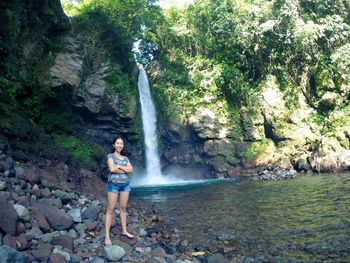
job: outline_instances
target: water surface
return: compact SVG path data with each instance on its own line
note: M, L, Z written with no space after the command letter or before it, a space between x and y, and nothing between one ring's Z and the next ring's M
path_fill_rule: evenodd
M259 261L270 260L300 262L350 262L350 174L340 174L342 175L303 176L293 180L266 182L239 182L235 181L222 183L218 181L212 183L164 187L134 188L132 195L132 200L146 207L151 207L162 215L167 223L181 231L183 235L192 243L212 247L218 244L218 235L226 234L227 246L234 244L237 248L234 254Z

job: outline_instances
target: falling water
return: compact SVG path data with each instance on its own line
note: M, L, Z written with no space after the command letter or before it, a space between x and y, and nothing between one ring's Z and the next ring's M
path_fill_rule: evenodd
M161 184L166 183L166 178L162 175L160 167L160 161L158 153L157 135L156 124L156 117L155 110L151 95L150 90L148 79L145 71L140 65L140 69L138 81L138 86L140 98L142 117L143 129L144 133L144 137L146 152L146 176L143 180L145 184Z

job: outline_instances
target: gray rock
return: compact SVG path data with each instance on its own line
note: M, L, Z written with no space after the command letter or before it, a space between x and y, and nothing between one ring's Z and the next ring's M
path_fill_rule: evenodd
M52 190L52 194L56 197L59 198L64 202L68 202L74 199L75 196L74 193L68 193L64 191L58 190L54 190L53 192Z
M207 258L207 262L210 263L230 263L230 259L229 261L227 258L220 254L217 254L210 256Z
M70 209L72 210L68 211L68 214L73 218L74 222L79 223L81 223L82 219L81 210L78 208L74 208L76 209Z
M0 181L0 191L1 191L5 190L7 186L6 187L6 182L4 181Z
M91 206L85 209L83 209L82 216L85 219L89 219L93 220L93 221L97 219L98 213L97 208L95 206Z
M14 206L14 207L17 213L19 218L24 221L30 221L31 218L29 212L27 208L21 205L17 204L15 205Z
M55 247L53 250L53 253L56 253L62 255L69 263L70 259L70 254Z
M18 166L13 167L15 168L16 173L16 177L19 178L24 178L25 176L25 171L22 167Z
M104 263L105 261L103 258L99 257L93 257L91 261L89 262L94 263Z
M0 228L6 233L12 235L14 235L16 231L17 225L18 216L16 211L14 207L9 203L5 197L1 195L0 198Z
M105 246L103 250L104 255L107 260L112 261L117 261L121 259L125 254L125 252L123 248L119 246L113 245L109 246Z
M11 247L4 245L5 246L0 246L0 258L2 263L19 263L24 262L24 259L22 254Z
M53 233L48 233L44 234L40 237L43 242L47 243L51 243L52 239L53 239L54 235Z
M34 239L38 239L42 237L43 233L38 227L33 227L30 232L30 237Z
M113 245L115 245L119 246L123 248L125 252L125 254L130 254L132 251L132 247L128 244L119 240L114 240L112 241Z
M74 263L78 263L83 261L83 258L78 255L74 254L70 254L71 262Z

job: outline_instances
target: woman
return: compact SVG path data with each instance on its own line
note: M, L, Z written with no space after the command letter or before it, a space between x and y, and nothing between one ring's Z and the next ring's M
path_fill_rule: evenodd
M110 228L117 201L119 194L120 212L120 217L122 228L122 235L131 239L135 237L127 231L127 212L126 210L130 191L129 180L128 174L132 172L133 168L128 158L120 153L124 147L124 140L119 136L114 139L113 144L113 148L114 152L107 154L107 162L109 171L107 192L108 206L105 219L105 230L106 234L105 239L105 245L111 245L112 243L110 237Z

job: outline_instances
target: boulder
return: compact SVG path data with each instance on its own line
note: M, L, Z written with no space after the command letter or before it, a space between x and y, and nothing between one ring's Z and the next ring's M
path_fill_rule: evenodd
M38 203L33 206L38 208L42 214L44 214L49 225L55 230L65 230L70 228L73 226L74 222L71 216L55 207L44 203Z
M0 228L6 233L11 235L15 235L17 226L18 215L14 207L7 200L3 195L0 195Z
M0 256L1 262L6 263L12 263L17 262L15 263L20 263L24 262L24 259L21 253L16 251L15 249L6 245L2 245L4 246L0 246Z

